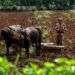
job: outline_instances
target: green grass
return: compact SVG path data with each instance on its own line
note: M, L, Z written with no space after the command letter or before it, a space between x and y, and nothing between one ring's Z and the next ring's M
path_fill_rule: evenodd
M45 62L41 68L37 65L32 63L29 64L32 66L26 66L23 70L23 74L26 75L75 75L75 60L73 59L62 58L58 58L57 60L56 58L54 62L56 63L46 62Z
M18 68L16 65L17 65L17 63L15 64L16 63L13 64L9 62L8 61L5 57L0 57L0 75L75 75L75 59L69 59L65 58L61 57L63 58L58 58L53 61L55 62L44 62L44 64L40 66L38 64L30 62L27 66L26 64L25 67L20 70Z

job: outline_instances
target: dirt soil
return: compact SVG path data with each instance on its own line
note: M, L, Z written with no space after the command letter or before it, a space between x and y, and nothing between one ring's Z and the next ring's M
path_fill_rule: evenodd
M20 10L19 12L15 11L9 11L11 12L7 11L8 12L4 11L0 11L0 30L1 28L11 25L15 25L13 24L17 25L16 24L22 25L26 27L27 26L32 26L33 24L33 26L37 24L37 23L34 17L33 16L32 11L28 11L30 12L26 11L22 12L24 11L21 12Z

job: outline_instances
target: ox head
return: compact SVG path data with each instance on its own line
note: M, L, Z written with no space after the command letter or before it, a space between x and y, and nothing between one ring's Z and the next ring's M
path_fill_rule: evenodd
M3 42L5 41L4 38L6 35L5 36L6 32L5 30L0 30L0 46L3 46L5 44Z
M3 28L5 29L1 29L0 32L0 41L4 40L9 38L11 31L7 28Z
M7 31L5 30L0 30L0 41L3 41L5 39L3 38L7 36Z
M0 30L0 41L1 41L5 38L3 37L5 32L4 30Z

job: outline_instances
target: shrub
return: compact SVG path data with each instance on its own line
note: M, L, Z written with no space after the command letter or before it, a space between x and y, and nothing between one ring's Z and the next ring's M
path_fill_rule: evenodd
M44 66L40 68L40 67L36 65L38 64L32 64L34 63L31 64L30 62L30 65L25 67L23 70L23 74L26 75L75 75L75 60L73 59L61 58L57 58L59 59L55 59L54 63L46 62L42 65Z

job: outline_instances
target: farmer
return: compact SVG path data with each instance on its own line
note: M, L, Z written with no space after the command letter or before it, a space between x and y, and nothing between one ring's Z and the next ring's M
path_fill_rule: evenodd
M63 37L64 31L66 27L64 26L66 26L62 21L63 19L62 18L58 18L57 21L55 29L57 33L56 42L57 45L62 45L63 43Z

